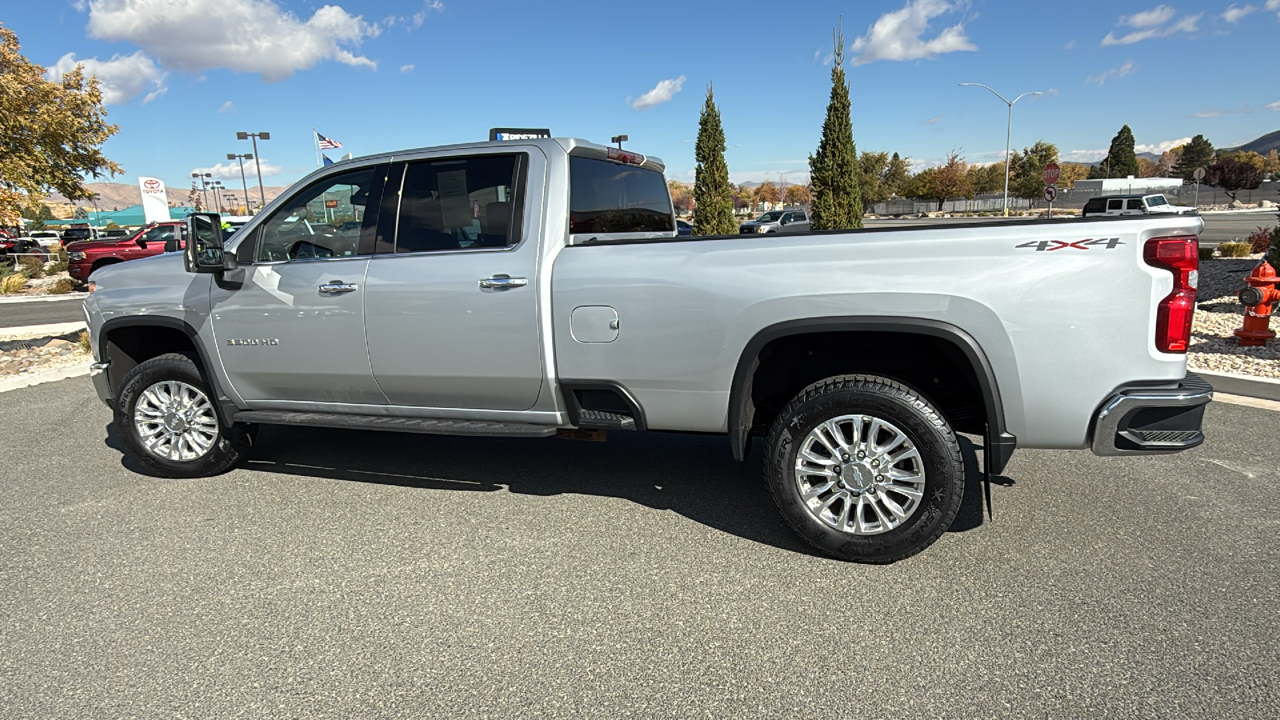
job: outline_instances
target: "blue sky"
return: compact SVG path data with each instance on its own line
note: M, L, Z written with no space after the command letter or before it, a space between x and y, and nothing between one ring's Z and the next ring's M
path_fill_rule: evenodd
M108 86L110 120L122 128L105 148L133 183L139 174L159 176L172 187L187 186L192 169L208 169L240 183L225 154L252 152L235 131L270 131L273 140L260 143L267 185L290 184L315 166L311 127L345 144L330 157L483 139L492 126L549 127L554 134L607 142L611 135L627 133L629 148L662 157L672 178L691 180L698 115L707 84L713 81L729 144L727 157L733 181L805 180L808 154L816 147L829 93L833 26L842 14L858 148L899 152L921 163L937 162L955 147L976 163L1002 158L1007 107L981 88L957 86L963 81L989 84L1009 97L1034 89L1047 94L1022 100L1014 109L1014 147L1044 139L1057 144L1066 160L1097 160L1122 123L1132 126L1140 148L1156 152L1200 132L1218 146L1231 146L1280 128L1280 91L1271 62L1280 32L1280 0L1034 3L1023 0L906 0L796 3L586 2L492 2L485 0L335 0L332 6L282 0L189 0L177 8L165 0L48 0L8 4L1 20L18 34L26 56L56 73L82 62Z

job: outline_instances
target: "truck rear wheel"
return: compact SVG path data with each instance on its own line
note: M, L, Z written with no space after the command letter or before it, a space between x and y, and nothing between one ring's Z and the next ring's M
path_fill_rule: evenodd
M764 475L775 504L792 528L812 546L838 559L884 565L910 556L933 544L948 528L958 513L964 490L964 467L955 434L942 416L911 388L879 376L849 375L827 378L804 389L778 414L767 439Z
M211 393L195 362L188 356L174 353L159 356L139 364L126 375L118 395L114 416L115 425L127 452L152 475L171 478L205 477L222 473L235 466L250 450L250 438L244 426L226 427L219 421Z

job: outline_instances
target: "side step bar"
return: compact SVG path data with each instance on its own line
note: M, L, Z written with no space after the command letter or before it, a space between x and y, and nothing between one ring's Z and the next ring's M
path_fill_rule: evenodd
M239 411L233 417L233 421L238 422L263 424L406 432L439 435L504 437L550 437L556 435L557 427L522 423L504 423L487 421L411 418L407 417L357 415L305 412L269 411Z

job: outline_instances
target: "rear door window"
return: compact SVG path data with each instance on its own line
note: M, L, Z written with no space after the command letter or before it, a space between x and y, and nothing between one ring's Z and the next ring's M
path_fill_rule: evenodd
M671 233L675 228L670 196L663 175L655 170L595 158L574 156L570 160L570 234L588 234Z
M1126 202L1126 209L1132 211L1141 211L1145 209L1141 199L1131 199Z
M1108 201L1107 208L1108 211L1119 211L1123 209L1123 200L1119 199L1113 199Z
M521 214L515 193L521 165L517 155L484 155L466 158L445 159L408 163L404 173L394 251L400 253L460 250L476 248L505 248L519 244L520 234L517 220Z

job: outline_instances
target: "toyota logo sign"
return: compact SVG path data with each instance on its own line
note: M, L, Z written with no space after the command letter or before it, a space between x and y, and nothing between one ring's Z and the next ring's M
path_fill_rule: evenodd
M145 188L150 191L155 192L159 190L161 186L160 180L153 179L149 179L144 182Z

